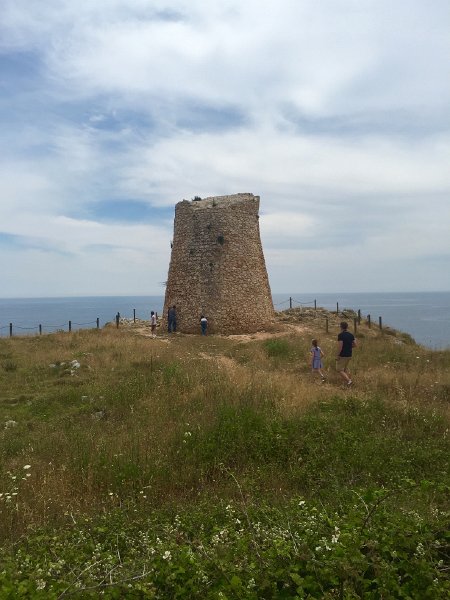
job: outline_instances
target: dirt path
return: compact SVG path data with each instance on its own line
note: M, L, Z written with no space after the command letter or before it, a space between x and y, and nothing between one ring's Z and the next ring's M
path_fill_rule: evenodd
M304 333L308 331L307 327L299 324L283 323L282 325L283 329L278 331L261 331L253 333L241 334L220 335L217 337L222 337L230 340L234 340L240 342L246 342L263 340L273 338L283 337L288 333Z

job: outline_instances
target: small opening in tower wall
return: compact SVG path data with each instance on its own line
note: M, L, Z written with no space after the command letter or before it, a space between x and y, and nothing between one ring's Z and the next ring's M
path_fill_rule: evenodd
M225 240L224 239L223 235L219 235L217 238L217 242L221 245L223 245Z

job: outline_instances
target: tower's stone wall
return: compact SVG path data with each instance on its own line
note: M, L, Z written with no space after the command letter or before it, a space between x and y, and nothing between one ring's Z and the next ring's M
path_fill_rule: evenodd
M228 333L251 332L262 329L274 320L274 312L271 294L259 233L259 197L247 193L190 201L184 200L175 206L174 234L164 306L164 324L167 325L168 307L175 305L177 314L177 331L198 333L200 329L200 317L202 313L208 318L208 331L212 333Z

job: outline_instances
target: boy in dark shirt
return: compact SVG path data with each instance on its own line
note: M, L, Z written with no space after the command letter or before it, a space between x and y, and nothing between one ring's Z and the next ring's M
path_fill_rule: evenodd
M352 333L348 332L348 324L342 321L340 325L341 331L338 336L338 353L336 359L336 369L342 378L347 384L349 386L351 386L353 382L347 368L352 356L352 350L356 345L356 340Z

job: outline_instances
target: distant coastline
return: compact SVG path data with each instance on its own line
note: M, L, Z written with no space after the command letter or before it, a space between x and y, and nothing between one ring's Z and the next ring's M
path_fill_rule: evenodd
M303 306L311 308L316 300L318 306L335 311L338 303L340 311L346 309L361 310L364 316L370 315L375 323L381 315L384 324L408 333L419 343L431 349L441 349L450 347L450 292L326 293L303 292L299 293L273 294L273 301L276 310L286 310L292 302L293 307ZM73 329L95 326L95 320L99 318L101 328L107 322L113 321L118 311L122 316L130 318L148 319L151 310L161 313L164 300L163 295L151 296L109 296L0 299L0 336L4 337L9 335L9 323L14 325L14 335L36 334L40 323L46 333L60 329L66 329L70 319Z

